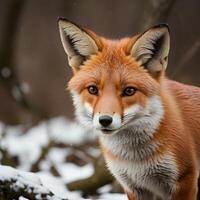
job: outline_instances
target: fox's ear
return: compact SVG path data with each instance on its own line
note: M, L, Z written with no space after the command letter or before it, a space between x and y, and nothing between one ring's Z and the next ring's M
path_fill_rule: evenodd
M141 66L145 67L148 71L154 75L161 71L166 69L168 60L168 56L170 47L170 40L169 29L167 25L163 24L157 26L155 26L149 29L138 37L136 41L134 43L131 49L130 53L138 62Z
M61 40L65 51L68 57L68 61L70 66L74 68L75 70L79 69L80 65L82 65L84 61L88 59L92 54L96 54L98 51L98 47L95 41L90 34L73 23L68 21L68 20L61 18L59 18L58 21L59 28Z

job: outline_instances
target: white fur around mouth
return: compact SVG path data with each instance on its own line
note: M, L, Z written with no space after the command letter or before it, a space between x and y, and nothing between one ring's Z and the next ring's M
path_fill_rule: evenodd
M107 133L107 135L112 134L118 130L120 129L116 129L104 128L96 128L95 130L98 132L102 133L106 135Z

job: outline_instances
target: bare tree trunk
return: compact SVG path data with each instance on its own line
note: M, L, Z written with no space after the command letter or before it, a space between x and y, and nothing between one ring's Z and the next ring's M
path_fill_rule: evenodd
M20 106L27 111L40 117L41 118L48 118L46 113L42 111L38 108L31 104L26 98L26 96L21 86L21 84L18 78L14 63L13 62L13 55L15 44L18 29L21 15L23 13L23 9L25 4L25 0L15 0L9 2L10 4L9 10L8 10L6 18L7 21L4 28L2 29L3 33L2 40L2 45L0 49L0 82L2 85L6 90L10 97L16 104ZM9 74L5 75L5 69ZM15 114L16 116L16 113L12 113L13 115ZM13 117L16 118L18 117Z
M13 61L13 55L16 37L16 35L18 28L18 23L23 9L24 1L25 0L16 0L11 2L10 1L10 6L7 13L6 18L7 21L4 28L2 29L3 31L2 41L2 45L0 49L0 72L1 70L0 76L0 80L2 84L6 87L8 92L13 99L12 90L14 85L19 84L16 74ZM4 71L6 67L8 69L10 73L6 75L4 75Z

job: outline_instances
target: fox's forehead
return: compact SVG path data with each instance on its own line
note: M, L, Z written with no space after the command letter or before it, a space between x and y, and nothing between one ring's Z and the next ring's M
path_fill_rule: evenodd
M98 86L104 88L111 85L120 90L124 87L131 86L138 88L145 93L152 94L157 90L158 84L149 74L146 70L138 66L136 62L131 58L127 57L122 57L112 52L112 53L106 55L106 58L101 54L96 55L86 62L82 67L72 78L69 83L69 89L77 90L79 93L83 89L93 84Z

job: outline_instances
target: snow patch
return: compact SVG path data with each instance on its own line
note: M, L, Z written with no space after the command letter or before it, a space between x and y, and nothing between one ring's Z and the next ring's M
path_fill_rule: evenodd
M0 180L2 181L9 180L7 181L17 180L16 183L13 184L13 187L17 189L22 187L27 188L27 191L32 191L32 187L35 193L49 193L49 191L47 188L43 187L41 182L39 178L34 174L30 172L25 172L19 171L13 168L8 166L4 166L0 165Z
M87 178L93 174L94 170L92 164L88 164L84 166L80 167L74 164L70 163L68 163L61 165L57 166L58 169L61 174L61 175L63 178L63 179L66 183L80 179L82 179Z

